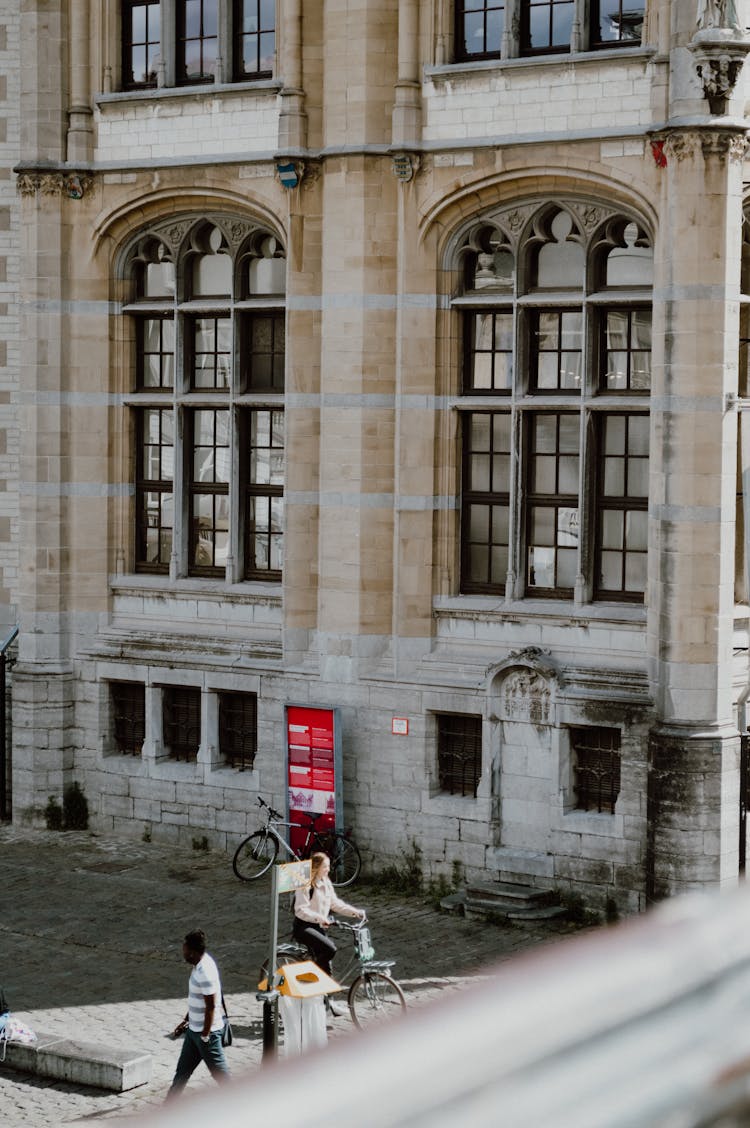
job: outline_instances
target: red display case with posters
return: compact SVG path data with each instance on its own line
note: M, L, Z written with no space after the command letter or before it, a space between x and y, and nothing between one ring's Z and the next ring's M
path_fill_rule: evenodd
M286 764L288 817L292 821L305 814L323 814L316 824L319 830L341 827L343 822L342 769L340 718L339 709L304 706L288 705L286 709ZM291 844L298 850L303 844L306 836L305 831L291 828Z

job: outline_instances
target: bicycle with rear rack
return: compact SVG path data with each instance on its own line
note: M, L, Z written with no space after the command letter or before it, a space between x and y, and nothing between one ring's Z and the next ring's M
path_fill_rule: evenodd
M265 814L265 825L246 837L237 848L233 860L233 868L237 877L244 881L251 881L260 877L270 869L282 850L287 856L289 861L304 859L316 852L325 853L330 859L330 878L334 886L343 887L354 883L361 870L361 857L358 849L347 833L334 830L318 828L317 823L323 814L303 814L308 823L286 820L259 795L258 802ZM289 841L291 829L299 828L307 831L301 849L296 850ZM287 837L282 831L286 827Z
M391 974L396 960L376 960L370 932L365 918L355 923L350 923L333 917L331 925L353 933L353 949L348 963L341 973L338 969L332 973L336 981L344 985L351 975L356 972L349 986L347 1003L352 1020L358 1029L365 1030L404 1013L407 1005L403 990ZM277 966L314 958L304 944L294 941L277 946ZM267 972L264 964L263 975Z

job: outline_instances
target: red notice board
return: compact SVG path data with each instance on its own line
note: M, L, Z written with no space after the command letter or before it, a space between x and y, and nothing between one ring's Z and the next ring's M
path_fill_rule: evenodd
M317 824L321 830L343 825L343 810L340 718L338 709L288 705L286 709L286 760L288 817L292 821L305 814L324 814ZM302 845L306 836L303 830L291 829L291 843L297 849Z

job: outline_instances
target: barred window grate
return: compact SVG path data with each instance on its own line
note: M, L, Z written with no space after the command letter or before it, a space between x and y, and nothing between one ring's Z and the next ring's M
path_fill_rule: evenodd
M140 683L110 683L110 689L114 739L118 753L140 757L145 737L145 686Z
M221 756L233 767L241 771L252 769L257 749L257 698L255 694L241 693L221 693L219 697L219 744Z
M571 741L574 754L574 789L576 797L576 809L614 813L615 804L620 790L620 776L621 766L619 730L604 728L571 729Z
M480 716L443 714L438 716L438 772L440 788L448 793L476 797L478 785L481 775L482 721Z
M196 760L200 743L201 725L201 694L199 689L191 687L165 687L163 691L163 738L170 758L180 760Z

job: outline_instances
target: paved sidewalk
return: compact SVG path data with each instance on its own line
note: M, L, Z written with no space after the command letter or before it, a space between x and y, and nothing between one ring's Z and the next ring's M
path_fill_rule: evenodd
M246 884L236 881L227 855L201 852L178 853L175 848L78 832L61 833L0 826L0 953L0 979L13 1013L35 1029L114 1047L141 1048L154 1055L152 1083L119 1095L24 1076L0 1067L0 1114L3 1126L49 1128L90 1117L118 1119L161 1102L171 1080L180 1045L166 1036L185 1012L188 969L181 956L181 939L191 927L203 927L221 970L236 1039L227 1056L234 1074L259 1068L262 1008L255 998L257 971L267 952L270 916L270 880ZM538 926L531 930L469 921L437 912L430 905L354 886L343 895L368 909L377 956L397 959L395 973L413 1006L465 985L498 961L560 935L560 925ZM357 1037L349 1018L334 1019L330 1037ZM214 1084L201 1066L188 1089ZM282 936L290 921L288 909L281 907Z

